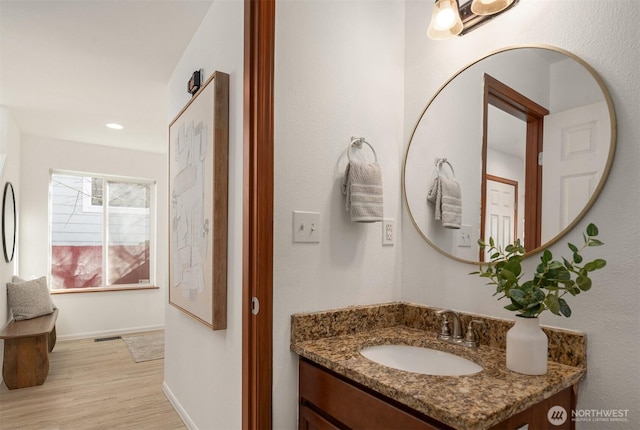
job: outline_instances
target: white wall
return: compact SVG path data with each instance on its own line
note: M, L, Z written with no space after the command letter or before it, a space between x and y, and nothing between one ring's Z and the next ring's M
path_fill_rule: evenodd
M602 99L601 90L594 81L592 76L587 69L578 63L569 59L565 59L551 65L550 72L550 91L549 110L554 113L601 101Z
M242 117L243 113L243 46L244 2L237 0L215 0L213 4L175 69L169 83L169 100L168 123L173 120L191 97L186 90L186 83L195 70L203 69L205 81L216 70L230 74L229 175L228 275L227 329L214 332L173 307L167 306L165 328L166 353L165 360L165 391L189 428L205 430L214 429L237 429L241 427L242 335L241 315L242 269L242 175L243 151Z
M390 301L399 298L401 241L398 234L394 247L382 246L381 223L361 224L350 222L340 186L346 164L346 149L351 136L363 136L375 147L383 176L385 217L396 219L396 233L399 233L401 208L400 176L402 151L404 42L404 2L392 1L281 1L276 6L275 105L275 162L273 367L273 427L277 429L297 429L297 356L289 351L290 335L290 315L294 313ZM292 243L292 214L294 210L320 212L320 244ZM368 160L374 159L366 145L361 154Z
M578 409L629 409L629 423L607 423L607 428L640 428L640 379L630 375L638 375L640 320L637 309L640 297L637 281L640 277L637 261L640 250L640 225L637 219L640 208L640 130L636 122L640 114L639 85L636 72L640 59L636 23L640 16L640 2L631 0L607 1L567 0L553 3L543 0L522 1L510 11L465 36L445 41L432 41L425 37L425 16L429 16L431 7L428 2L408 1L406 17L406 49L405 136L407 141L413 122L425 104L450 75L477 58L502 47L520 44L546 44L564 48L588 62L603 78L612 96L617 115L618 136L616 157L607 183L600 197L585 218L566 238L574 243L581 243L581 232L590 221L599 225L605 247L592 249L586 256L606 258L607 268L593 274L594 286L591 291L570 301L574 314L568 319L545 314L542 319L543 324L579 330L588 335L589 371L580 386ZM497 303L483 280L466 275L475 267L448 259L423 242L404 215L403 246L402 299L409 301L508 318L513 317ZM603 423L579 423L579 429L602 428ZM566 248L562 241L550 249L559 256ZM535 257L528 261L526 272L531 274L539 258Z
M21 253L19 275L25 279L46 275L48 271L48 200L50 169L57 169L154 179L157 183L157 222L157 267L162 268L167 266L167 236L166 232L167 212L166 155L135 151L23 135L21 146L21 188L19 194L20 225L19 242ZM155 280L159 289L109 292L53 294L52 299L60 310L56 327L59 338L77 338L162 328L164 321L164 311L166 300L167 273L159 269Z
M0 154L7 156L0 175L0 192L4 192L5 182L11 182L13 186L17 204L19 205L20 201L20 132L14 119L8 109L4 106L0 106ZM4 255L0 253L0 326L3 326L9 320L10 314L7 301L6 284L16 272L16 268L20 252L20 247L16 246L13 262L5 263ZM2 366L4 347L4 341L0 341L0 368ZM19 207L17 207L18 218L19 220ZM2 382L2 375L0 375L0 385Z

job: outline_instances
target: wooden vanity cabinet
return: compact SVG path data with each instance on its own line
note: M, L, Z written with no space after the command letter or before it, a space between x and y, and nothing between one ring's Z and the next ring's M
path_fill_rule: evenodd
M511 417L494 427L490 430L540 430L554 429L571 430L575 429L575 423L572 419L570 411L575 410L575 404L576 398L573 387L569 387L552 396ZM548 416L549 410L555 406L560 406L565 410L557 412L554 418L555 424L551 423ZM563 424L558 424L563 420Z
M375 430L404 429L428 430L443 429L451 429L434 420L354 382L344 379L338 375L301 357L299 364L299 430L360 429Z
M374 391L347 379L304 358L300 358L299 367L299 430L325 430L348 429L387 430L392 429L415 430L448 430L452 428ZM547 411L553 406L563 406L569 415L573 407L573 388L569 388L514 416L493 428L502 430L573 429L570 415L562 426L552 426L547 419Z

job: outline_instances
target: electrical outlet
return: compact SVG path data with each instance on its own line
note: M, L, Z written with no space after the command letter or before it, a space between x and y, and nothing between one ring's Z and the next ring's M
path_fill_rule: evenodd
M389 246L394 244L395 236L395 224L393 219L383 219L382 226L382 245Z
M312 212L293 211L293 242L301 243L320 243L320 221L319 223L320 213Z
M470 247L472 246L471 241L471 226L469 225L461 225L461 227L458 231L458 247Z

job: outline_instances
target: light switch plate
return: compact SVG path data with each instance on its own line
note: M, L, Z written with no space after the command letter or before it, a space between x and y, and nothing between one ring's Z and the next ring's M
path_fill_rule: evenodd
M293 211L293 243L320 243L320 214L313 212Z

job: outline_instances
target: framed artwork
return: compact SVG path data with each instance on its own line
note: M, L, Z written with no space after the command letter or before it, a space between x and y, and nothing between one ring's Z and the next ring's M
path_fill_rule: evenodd
M227 299L227 229L229 110L229 75L221 72L215 72L197 92L169 126L169 199L170 203L169 234L169 303L180 310L214 330L226 329Z

